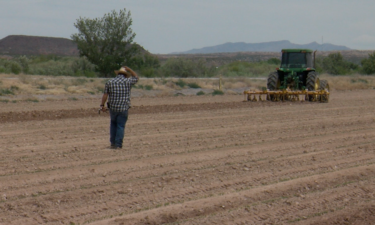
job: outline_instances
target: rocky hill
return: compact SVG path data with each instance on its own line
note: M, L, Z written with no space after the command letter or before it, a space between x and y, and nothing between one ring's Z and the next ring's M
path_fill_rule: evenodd
M49 54L65 56L78 56L78 50L76 44L71 40L66 38L46 37L31 36L19 35L10 35L0 40L0 55L49 55Z

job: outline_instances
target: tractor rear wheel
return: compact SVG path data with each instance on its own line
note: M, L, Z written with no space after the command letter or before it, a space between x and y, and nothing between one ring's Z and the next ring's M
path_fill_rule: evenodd
M306 83L306 87L308 90L309 91L314 91L318 90L319 86L319 80L318 75L314 72L310 72L307 74Z
M327 89L327 91L330 91L330 88L327 80L320 80L320 83L319 90L323 90Z
M313 71L307 74L306 83L306 89L308 89L308 91L317 91L319 87L320 82L319 81L318 75ZM308 98L309 101L318 101L320 100L319 96L315 95L309 95Z
M327 80L320 80L320 83L319 90L327 90L329 93L330 89L330 88ZM328 103L329 99L329 94L323 94L325 95L321 95L321 102Z
M280 86L280 82L279 77L277 72L273 72L269 74L267 81L267 89L271 91L278 90L279 86ZM267 96L267 100L275 101L276 96L270 93L269 98Z
M277 90L279 88L280 84L279 77L277 72L273 72L269 74L267 81L267 89L272 90Z

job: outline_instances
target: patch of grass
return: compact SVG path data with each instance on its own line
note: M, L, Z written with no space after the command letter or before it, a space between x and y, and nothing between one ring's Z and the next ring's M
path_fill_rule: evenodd
M72 79L71 83L73 83L71 84L75 86L79 86L83 85L88 82L88 79L82 78L78 78L76 79Z
M96 88L98 92L103 93L104 91L104 87L98 87Z
M144 87L144 86L140 84L138 85L137 85L132 86L136 89L143 89Z
M182 88L186 86L188 84L186 82L181 79L180 79L176 82L175 83L176 85Z
M6 99L3 100L0 100L0 102L7 103L10 101Z
M41 84L41 86L40 84L38 88L42 90L46 90L48 88L43 84Z
M355 79L351 79L351 83L363 83L367 84L369 82L367 80L359 78Z
M75 97L69 97L68 100L75 101L79 100Z
M200 96L201 95L205 95L205 92L201 91L199 91L196 95Z
M193 82L195 83L189 83L188 84L187 83L188 87L193 88L200 88L202 87L197 84L197 83Z
M29 102L36 102L36 103L40 101L37 99L27 99L24 101Z
M19 89L19 87L14 85L12 85L10 89L13 91L18 91Z
M144 88L146 90L152 90L153 88L153 86L151 85L145 85Z
M14 92L10 89L0 89L0 96L5 95L14 95Z
M95 92L91 91L89 91L86 93L93 95L95 95Z
M213 96L218 95L224 95L224 92L220 90L214 90L212 93Z

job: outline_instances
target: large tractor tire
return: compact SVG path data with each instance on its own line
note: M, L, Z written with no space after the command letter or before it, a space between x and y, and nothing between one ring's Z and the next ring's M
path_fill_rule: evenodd
M320 83L319 90L325 90L330 91L330 88L327 80L320 80Z
M319 90L325 90L329 92L330 90L330 88L327 80L320 80L320 83ZM328 103L329 99L329 94L326 94L322 95L320 100L322 101L320 102Z
M307 74L306 83L306 87L308 90L309 91L314 91L318 90L320 84L318 76L315 72L310 72Z
M306 84L306 89L308 89L308 91L317 91L319 88L320 84L318 76L314 71L307 73ZM316 95L309 95L307 100L310 101L320 101L320 97Z
M272 90L278 90L278 89L280 85L279 77L277 72L273 72L269 74L267 81L267 89Z
M280 83L279 76L277 72L273 72L269 74L267 81L267 89L271 91L274 91L279 89ZM271 93L268 97L267 95L267 100L276 101L276 96L272 94Z

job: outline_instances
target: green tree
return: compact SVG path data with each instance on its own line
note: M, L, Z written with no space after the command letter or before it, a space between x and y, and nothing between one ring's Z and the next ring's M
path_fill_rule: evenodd
M343 75L351 73L353 70L357 70L359 66L355 64L350 62L346 61L341 54L342 53L332 53L327 56L328 57L323 58L321 62L322 64L320 65L323 71L335 75Z
M362 67L362 71L366 74L375 74L375 52L371 54L370 53L368 58L362 60L361 63Z
M123 65L128 64L131 60L139 51L139 46L132 42L136 34L132 31L131 27L132 23L131 14L125 8L118 13L114 10L100 18L91 19L79 17L74 25L78 29L78 33L71 35L72 40L77 43L78 51L79 49L80 56L85 56L90 62L96 66L96 70L103 76L108 76Z

